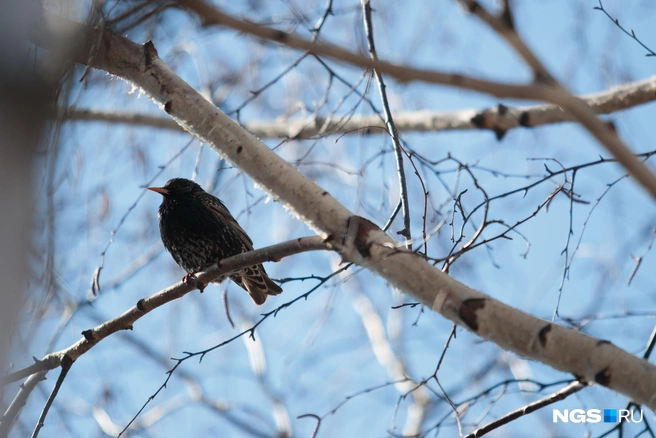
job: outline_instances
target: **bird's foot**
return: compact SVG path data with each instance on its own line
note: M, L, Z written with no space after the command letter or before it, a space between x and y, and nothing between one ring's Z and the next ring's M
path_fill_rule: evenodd
M191 286L193 281L193 285L198 288L201 293L203 292L207 285L206 283L199 282L195 274L191 273L187 273L182 279L181 281L186 284Z
M191 273L187 273L182 279L181 281L186 284L189 284L192 280L194 281L198 278L196 278L195 274Z

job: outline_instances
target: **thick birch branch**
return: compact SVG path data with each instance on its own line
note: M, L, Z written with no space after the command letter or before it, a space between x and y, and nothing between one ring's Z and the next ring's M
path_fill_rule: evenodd
M552 104L517 107L509 107L500 105L482 110L473 109L447 112L419 111L413 112L396 112L393 118L398 132L434 132L458 130L492 130L500 138L509 130L521 127L528 128L557 123L577 121L571 114ZM384 134L385 123L378 115L355 116L346 121L327 120L322 118L294 120L257 120L243 123L243 127L258 138L307 138L328 134L347 134L351 133ZM656 75L643 80L629 83L600 92L579 97L597 114L608 114L656 101ZM172 119L153 115L76 108L61 113L66 121L96 121L183 131L183 128Z
M656 366L621 349L610 343L526 314L454 280L413 253L407 251L370 221L354 215L327 192L300 173L204 98L180 78L159 58L152 42L141 46L107 30L92 30L80 24L50 15L50 22L69 28L74 27L92 34L89 41L97 41L95 53L88 55L89 47L82 47L77 60L120 77L140 88L186 129L250 176L260 186L311 227L348 261L367 267L443 316L505 349L574 375L581 381L595 382L624 394L637 403L656 409ZM34 42L47 48L53 37L43 33L45 26L33 26Z

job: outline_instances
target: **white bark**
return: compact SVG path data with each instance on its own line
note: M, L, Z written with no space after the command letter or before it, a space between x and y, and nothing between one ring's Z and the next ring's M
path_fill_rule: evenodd
M500 136L512 129L523 127L527 128L563 122L574 122L575 118L554 104L542 104L533 106L509 107L501 105L481 110L471 109L446 112L423 111L407 112L396 112L393 117L398 132L433 132L459 130L492 130ZM327 134L384 134L385 122L377 115L369 116L354 116L345 121L324 118L292 120L257 120L244 122L243 127L258 138L306 138ZM646 79L626 84L596 93L578 97L588 104L596 114L610 114L656 100L656 75ZM65 121L99 121L182 131L182 127L172 119L154 115L127 113L90 109L73 109L62 114Z

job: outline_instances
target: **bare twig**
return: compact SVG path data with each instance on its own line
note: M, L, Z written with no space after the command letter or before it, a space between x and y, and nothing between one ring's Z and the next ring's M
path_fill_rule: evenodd
M642 264L644 258L651 249L653 245L656 238L656 228L652 229L652 234L648 244L644 252L639 256L633 257L634 261L635 261L635 265L628 277L627 282L627 286L630 286L633 279Z
M262 314L261 318L252 326L242 331L236 335L218 344L203 350L194 352L184 351L182 358L172 358L176 363L171 369L167 371L167 377L155 393L151 395L123 429L119 435L122 435L132 424L161 391L165 389L176 370L186 361L192 358L198 357L200 362L209 353L225 346L247 335L254 340L256 329L266 320L271 317L275 317L280 311L285 309L302 300L307 300L307 298L321 286L334 277L349 269L353 265L350 263L323 277L318 277L319 283L303 294L287 302L282 304L273 310Z
M55 385L52 390L40 415L34 430L32 434L32 438L37 438L40 431L43 426L44 426L45 420L50 409L73 363L73 361L66 357L62 361L60 374L57 380Z
M316 420L316 424L312 434L309 438L316 438L317 435L321 424L322 418L315 414L304 414L297 417L298 419L307 418L312 418Z
M477 438L483 436L492 431L518 418L531 413L537 410L562 400L590 385L576 381L572 383L560 390L541 399L510 412L503 416L485 425L466 435L465 438Z
M127 218L136 207L141 199L147 192L144 188L151 184L164 172L167 167L181 156L193 142L192 138L164 165L160 167L158 171L146 184L141 192L119 220L116 226L110 233L110 237L100 255L100 263L94 271L91 283L91 290L93 298L101 292L100 281L100 275L104 267L106 254L110 247L113 243L117 232L119 231L126 221Z
M632 28L629 33L623 26L621 26L618 19L611 16L604 7L601 0L598 0L599 6L592 7L593 9L601 11L623 32L634 40L648 52L645 56L656 56L656 53L643 43L636 35Z
M378 70L374 69L374 73L376 78L384 113L386 129L392 141L394 154L396 163L400 194L400 201L403 214L403 229L397 233L406 239L406 247L410 248L411 235L410 220L410 215L407 186L403 160L403 151L398 136L398 134L390 108L387 96L386 88L382 74ZM376 52L373 31L372 18L371 16L372 12L370 0L362 0L363 15L365 31L367 38L368 49L371 59L376 60L378 59Z

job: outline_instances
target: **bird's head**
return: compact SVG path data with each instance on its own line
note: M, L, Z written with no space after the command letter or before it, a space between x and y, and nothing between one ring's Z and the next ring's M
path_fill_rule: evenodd
M161 194L166 199L178 198L204 192L203 191L202 187L193 181L183 178L175 178L170 180L162 187L148 187L147 189Z

